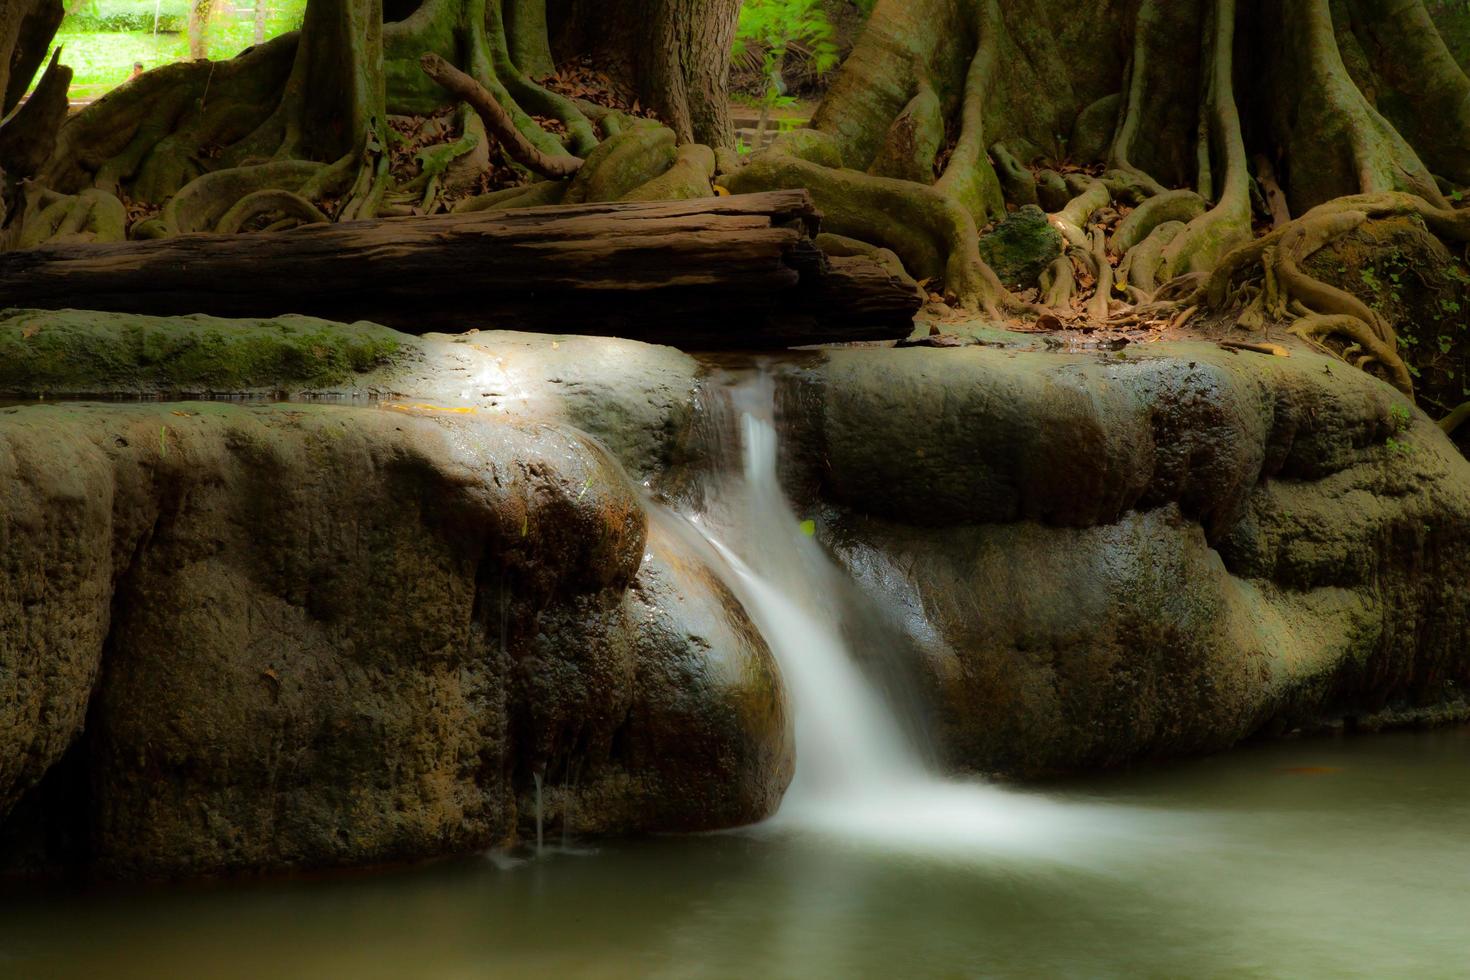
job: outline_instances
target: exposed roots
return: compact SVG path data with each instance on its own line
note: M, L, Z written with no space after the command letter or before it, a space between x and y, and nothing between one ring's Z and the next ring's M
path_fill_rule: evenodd
M18 247L27 248L50 242L66 242L85 241L112 242L125 240L126 235L126 215L124 207L117 198L100 190L90 189L75 195L63 195L48 191L36 184L28 184L25 189L25 213Z
M1414 214L1437 239L1470 244L1470 211L1450 208L1444 195L1470 184L1470 83L1434 34L1421 0L1118 0L1103 17L1071 0L877 0L868 26L807 129L785 133L747 162L727 147L718 112L695 111L690 84L718 92L719 59L689 64L700 44L727 51L734 0L705 6L729 14L698 38L675 36L676 4L661 0L645 16L661 25L628 60L670 84L657 122L559 94L539 82L552 67L544 0L425 0L401 21L384 25L371 0L312 0L304 29L225 63L177 65L148 74L64 124L9 230L7 242L261 230L307 222L602 201L692 198L717 193L807 188L832 239L883 250L928 290L995 321L1046 316L1089 327L1175 325L1210 316L1259 333L1280 326L1412 390L1393 324L1376 308L1307 272L1306 259L1372 218ZM446 104L457 106L458 126L389 132L388 111L447 119ZM1021 219L981 250L980 235L1016 208L1037 204L1054 232ZM1001 262L1001 243L1030 253L1006 260L1014 295L981 257ZM645 15L636 3L607 4L607 24ZM0 161L23 145L0 132ZM568 9L599 11L590 0L569 0Z
M511 116L486 88L469 75L456 68L436 53L428 52L420 58L424 73L449 92L472 107L479 116L487 131L498 140L512 159L545 178L556 180L570 177L582 167L584 160L568 153L549 154L532 144L517 127Z
M1412 396L1412 376L1399 350L1396 332L1387 318L1350 293L1311 276L1301 266L1309 255L1353 231L1370 219L1409 214L1421 218L1429 232L1449 242L1470 242L1470 212L1441 208L1415 195L1394 192L1348 196L1324 203L1302 216L1227 254L1190 300L1217 311L1245 304L1239 321L1248 327L1270 322L1297 319L1290 331L1318 343L1333 335L1348 344L1342 355L1357 366L1378 365L1396 388Z
M1010 294L980 257L975 220L967 208L935 188L812 162L776 149L761 156L725 179L730 190L737 193L803 187L809 190L823 215L823 227L834 233L878 244L895 252L916 279L942 279L950 295L960 305L998 319L1004 311L1020 312L1030 308Z
M1405 364L1395 349L1378 337L1368 323L1356 316L1310 314L1297 320L1289 329L1291 333L1320 345L1326 337L1335 336L1347 339L1352 346L1343 352L1343 358L1356 367L1365 368L1374 363L1381 365L1388 374L1388 379L1398 390L1411 397L1413 393L1412 379Z
M325 223L329 220L315 205L305 198L291 192L277 189L268 189L247 194L225 213L214 229L219 234L235 234L257 219L269 217L276 219L268 226L272 228L282 227L282 221L291 226L298 224Z

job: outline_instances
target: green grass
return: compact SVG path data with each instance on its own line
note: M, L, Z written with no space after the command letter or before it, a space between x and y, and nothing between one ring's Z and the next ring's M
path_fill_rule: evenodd
M73 69L73 77L69 95L74 99L99 97L129 78L134 62L141 62L145 70L188 58L188 41L181 35L160 34L156 37L138 32L112 32L78 33L66 30L64 25L53 41L53 48L58 45L63 47L62 62Z
M151 30L96 30L99 23L151 23L153 8L152 0L113 0L102 11L106 18L85 6L65 18L46 57L59 45L63 47L62 62L74 70L69 94L72 99L98 98L130 78L135 61L148 70L189 58L187 35L182 32L153 34ZM216 0L217 11L206 33L207 55L214 60L230 59L254 43L253 11L242 3L239 11L221 0ZM264 33L268 39L299 27L306 0L274 0ZM165 24L178 24L176 4L164 4ZM132 7L145 11L145 15L128 17Z

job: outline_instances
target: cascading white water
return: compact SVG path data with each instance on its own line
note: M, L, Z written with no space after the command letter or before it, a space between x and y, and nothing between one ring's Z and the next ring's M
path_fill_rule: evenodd
M711 452L725 457L703 484L703 506L686 518L726 567L715 567L750 615L778 661L795 718L795 774L779 810L764 828L814 830L844 839L909 850L995 854L1013 852L1074 860L1089 854L1100 838L1150 833L1137 818L1116 807L1102 808L998 788L976 780L944 778L930 769L897 720L897 715L852 656L841 630L842 575L794 513L779 484L773 380L763 372L740 380L722 391L727 403L711 406L713 431L738 430L740 470L734 470L735 454L712 438ZM720 417L722 410L735 413L738 420Z

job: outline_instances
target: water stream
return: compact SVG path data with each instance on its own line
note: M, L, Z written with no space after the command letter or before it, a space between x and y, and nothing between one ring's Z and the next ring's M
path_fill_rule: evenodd
M391 872L198 888L45 890L23 883L0 897L0 977L225 978L703 977L1078 977L1121 976L1352 977L1465 975L1470 893L1470 729L1351 738L1284 740L1206 758L1020 790L938 775L901 689L883 667L884 637L865 644L860 595L826 556L781 491L772 381L747 375L710 396L709 469L675 505L650 504L650 518L703 554L741 600L778 658L795 717L796 772L775 818L736 832L599 843L594 850L545 847L541 859L472 858Z
M900 849L982 857L1011 852L1070 861L1087 861L1104 838L1169 835L1183 830L1143 811L1059 803L1043 795L999 788L976 780L942 776L930 765L931 747L915 743L923 725L903 722L906 704L897 704L865 673L843 620L856 614L860 598L792 508L780 485L774 381L769 373L745 373L708 391L705 445L711 464L696 505L675 519L652 504L652 517L688 539L691 530L707 545L707 557L752 618L778 661L795 726L795 774L777 813L758 832L817 832L844 840ZM880 647L863 651L869 664L893 653Z

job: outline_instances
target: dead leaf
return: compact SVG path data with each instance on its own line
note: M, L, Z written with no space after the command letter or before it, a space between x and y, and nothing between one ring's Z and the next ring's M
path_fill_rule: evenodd
M1218 346L1228 351L1246 351L1280 357L1289 357L1290 353L1285 347L1272 343L1254 343L1227 341L1221 341Z

